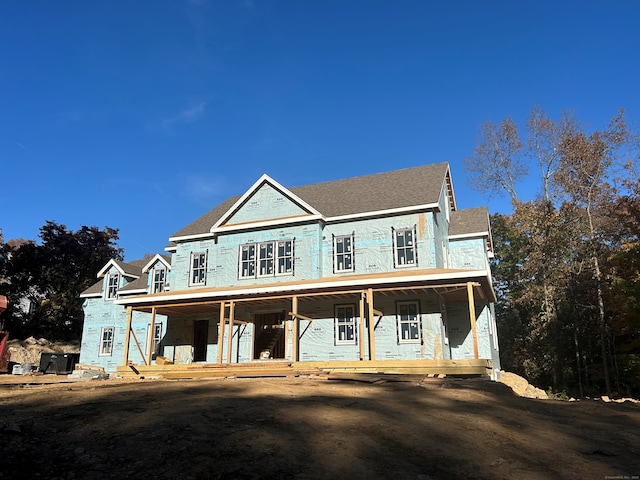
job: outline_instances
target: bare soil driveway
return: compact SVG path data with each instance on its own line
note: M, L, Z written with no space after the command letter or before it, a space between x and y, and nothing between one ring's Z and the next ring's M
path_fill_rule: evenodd
M366 381L295 378L167 380L98 380L70 383L0 375L0 479L322 479L541 479L637 479L640 474L640 405L629 402L613 403L591 400L569 402L520 398L503 384L482 380L407 378L402 381L365 377Z

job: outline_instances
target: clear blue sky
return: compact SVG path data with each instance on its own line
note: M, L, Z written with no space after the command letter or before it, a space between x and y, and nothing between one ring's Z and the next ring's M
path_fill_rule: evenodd
M74 230L83 225L118 227L127 261L164 248L170 235L231 195L243 194L264 172L288 187L444 161L450 161L458 204L462 209L487 204L492 212L509 210L506 200L482 198L467 188L463 160L473 151L479 126L487 120L498 122L510 114L520 125L536 103L555 118L562 110L573 109L579 119L600 129L621 106L634 118L640 117L640 2L635 0L598 2L584 1L459 1L253 0L41 1L3 0L0 4L0 221L6 240L20 237L35 240L46 219L61 223Z

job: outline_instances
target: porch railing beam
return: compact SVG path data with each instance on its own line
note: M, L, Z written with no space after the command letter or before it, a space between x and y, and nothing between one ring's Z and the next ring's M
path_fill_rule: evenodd
M127 366L129 358L129 346L131 333L132 319L133 310L131 306L127 306L127 317L126 338L124 346L124 351L123 366Z
M469 308L470 323L471 327L473 344L474 359L478 359L479 357L478 340L477 335L476 316L474 296L473 288L474 286L473 282L467 282L467 289Z
M155 335L156 307L152 307L151 317L150 330L148 336L148 346L147 350L148 354L148 360L147 364L151 366L153 351Z

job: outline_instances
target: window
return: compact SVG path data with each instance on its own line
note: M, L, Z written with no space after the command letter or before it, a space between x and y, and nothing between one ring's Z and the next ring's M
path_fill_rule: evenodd
M354 239L354 234L343 236L335 236L333 240L334 246L334 272L354 272L354 266L353 247Z
M356 332L355 309L355 305L335 305L335 339L336 345L349 344L356 344Z
M149 339L152 343L152 354L159 354L159 347L162 336L162 324L154 324L154 330L152 338ZM148 324L148 331L151 332L151 324Z
M113 349L113 343L114 327L105 327L101 329L101 338L99 356L111 356Z
M107 294L106 299L113 299L117 297L118 286L119 282L119 274L109 274L108 279Z
M277 241L278 255L278 266L277 275L288 275L293 274L293 240L287 240L285 241Z
M241 248L241 278L254 277L255 275L255 253L256 247L254 243L249 245L243 245Z
M419 310L419 305L417 301L413 301L409 302L397 302L397 321L398 339L399 343L419 343L421 340L421 334Z
M166 269L162 268L154 268L153 278L152 293L156 293L163 292L165 289L166 283L165 285L166 275Z
M415 244L415 228L406 228L402 229L394 230L393 234L394 250L395 257L394 258L395 267L399 268L417 265L417 258Z
M190 285L204 285L206 282L206 274L207 252L200 252L196 253L191 253L191 264Z
M259 269L258 276L273 276L274 272L274 242L264 242L259 244L258 250L259 252Z
M293 240L283 240L248 244L240 246L240 278L244 278L267 277L281 275L293 275Z

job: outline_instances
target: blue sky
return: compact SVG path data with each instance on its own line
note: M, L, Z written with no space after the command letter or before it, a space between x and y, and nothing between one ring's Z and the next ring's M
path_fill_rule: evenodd
M169 236L229 196L243 194L264 172L288 187L444 161L450 161L458 206L464 208L488 204L491 212L509 212L507 199L486 199L467 188L463 161L474 149L480 124L488 120L499 122L508 114L521 126L536 103L555 119L562 110L573 110L580 120L599 129L623 106L632 119L640 117L640 1L489 2L253 0L41 1L5 0L0 3L0 222L6 239L35 239L47 219L76 230L83 225L118 227L127 261L164 249Z

